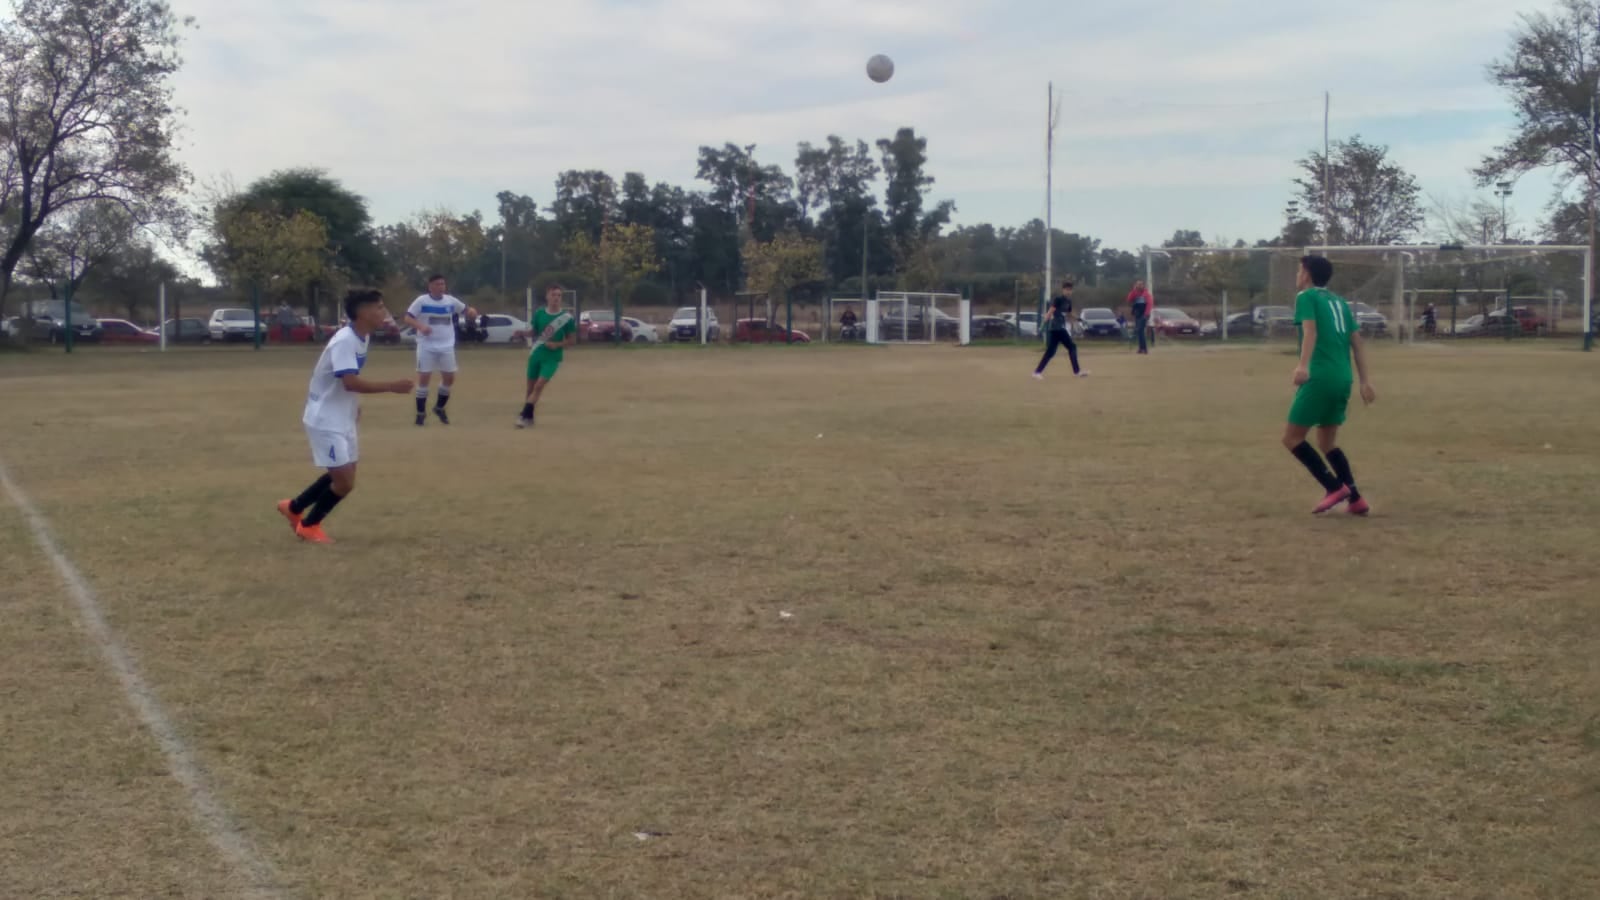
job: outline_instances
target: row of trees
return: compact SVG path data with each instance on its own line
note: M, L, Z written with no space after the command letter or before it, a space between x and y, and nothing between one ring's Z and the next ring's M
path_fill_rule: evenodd
M755 145L702 146L693 188L580 168L558 174L548 206L514 190L500 192L492 215L425 209L403 222L376 225L364 200L327 173L305 168L274 173L241 189L226 184L204 191L198 210L186 205L191 179L172 151L176 117L171 88L184 21L162 0L13 0L12 15L0 21L0 313L16 279L56 293L86 287L106 296L150 297L155 283L177 278L160 247L194 246L225 289L273 300L292 296L313 307L349 282L419 285L430 270L447 272L457 292L520 294L523 287L547 276L573 281L592 294L671 303L701 285L722 296L745 290L779 296L796 290L857 292L866 287L946 288L960 285L1034 296L1046 239L1059 271L1089 282L1124 282L1140 275L1141 259L1084 234L1046 231L1037 219L1014 228L982 224L951 228L954 202L933 199L927 140L909 126L871 143L834 136L798 146L789 168L758 158ZM1600 0L1559 0L1553 13L1527 16L1512 37L1511 53L1489 70L1515 103L1519 129L1474 172L1483 186L1536 168L1557 167L1580 187L1580 197L1566 191L1552 203L1545 235L1566 242L1587 234L1598 171L1594 105L1600 68ZM1495 207L1480 200L1423 209L1417 182L1380 147L1356 136L1300 160L1282 232L1256 240L1258 246L1397 242L1419 237L1430 220L1434 237L1463 241L1504 228ZM1203 245L1201 234L1179 231L1167 245Z

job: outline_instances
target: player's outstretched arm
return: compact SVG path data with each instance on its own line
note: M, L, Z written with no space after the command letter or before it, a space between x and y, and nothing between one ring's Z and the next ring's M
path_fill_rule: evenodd
M377 382L361 378L360 375L352 372L339 377L346 390L353 393L364 394L395 393L400 394L408 394L413 391L414 385L412 381L404 379L388 382Z
M405 315L404 322L418 332L424 335L430 335L432 330L430 326L419 320L409 312Z
M1357 373L1361 396L1365 404L1370 404L1376 401L1376 391L1370 382L1364 341L1359 332L1354 332L1351 336L1350 345Z

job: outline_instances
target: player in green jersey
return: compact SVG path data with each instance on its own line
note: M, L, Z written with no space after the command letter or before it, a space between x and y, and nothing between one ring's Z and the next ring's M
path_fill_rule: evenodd
M1348 501L1350 514L1367 515L1371 507L1356 488L1350 463L1338 444L1339 427L1344 423L1353 383L1351 361L1353 357L1363 403L1372 404L1377 395L1369 380L1364 346L1353 311L1345 300L1327 289L1334 270L1330 261L1318 256L1303 256L1297 276L1295 319L1300 332L1300 358L1292 377L1297 389L1283 436L1283 444L1311 473L1328 493L1312 512L1321 515ZM1311 428L1316 428L1321 455L1306 441Z
M517 331L512 338L521 338L537 335L526 369L527 387L525 401L516 425L519 429L534 425L535 408L547 384L555 375L563 360L564 349L577 343L577 324L572 314L562 310L563 290L559 284L551 284L545 289L546 305L535 312L530 331Z

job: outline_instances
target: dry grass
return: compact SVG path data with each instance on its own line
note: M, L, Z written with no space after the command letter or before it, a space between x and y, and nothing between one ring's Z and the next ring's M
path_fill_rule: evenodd
M367 401L360 489L329 520L335 548L300 546L271 508L314 476L298 425L309 351L0 356L1 456L45 511L239 815L304 897L1582 898L1600 896L1600 604L1595 578L1597 356L1517 345L1379 352L1380 406L1353 414L1347 447L1378 513L1368 521L1306 515L1317 489L1276 444L1292 361L1280 347L1214 351L1170 346L1149 358L1091 350L1092 380L1027 380L1032 352L1002 348L581 349L570 356L531 433L512 431L523 354L468 351L451 427L413 428L406 397ZM1 507L1 762L11 783L0 809L0 896L216 896L217 865L185 819L179 791L75 631L58 587L11 507ZM403 375L410 355L374 353L379 377Z

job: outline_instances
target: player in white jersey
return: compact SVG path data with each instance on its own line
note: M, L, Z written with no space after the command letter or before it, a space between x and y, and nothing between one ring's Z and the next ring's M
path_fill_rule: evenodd
M333 508L354 489L358 455L357 425L360 415L358 394L385 393L409 394L414 386L410 379L379 383L362 378L360 373L366 361L370 335L392 318L378 290L360 289L348 292L344 305L348 323L330 338L313 371L302 420L316 465L328 470L296 498L279 501L277 508L301 539L317 543L332 543L320 525Z
M436 370L441 372L441 382L434 411L442 423L448 425L449 421L445 408L451 393L457 369L455 352L456 336L454 324L456 316L463 313L475 319L478 311L446 292L446 280L441 274L432 274L428 282L428 292L417 297L406 311L405 322L417 331L417 351L416 426L423 426L426 422L426 410L431 374Z

